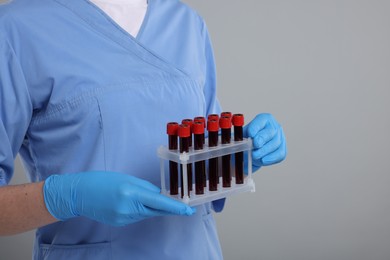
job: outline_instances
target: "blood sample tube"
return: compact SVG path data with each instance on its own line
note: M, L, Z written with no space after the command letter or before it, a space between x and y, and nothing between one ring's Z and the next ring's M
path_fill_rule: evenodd
M209 114L208 117L208 121L213 120L215 120L217 122L218 126L218 132L219 130L219 114ZM220 177L220 172L218 172L218 168L217 169L217 173L218 173L217 180L217 184L219 184L220 179L221 175Z
M192 147L192 130L193 120L191 119L183 119L182 122L182 124L188 125L190 128L190 135L189 142L189 146Z
M205 117L199 116L194 118L194 123L199 122L203 123L204 129L206 126L206 121ZM204 134L203 132L203 136L204 138ZM204 140L203 143L204 144L205 144ZM205 138L202 139L205 140Z
M244 182L244 176L243 172L244 166L244 153L242 152L237 152L239 153L235 153L235 172L236 184L243 184ZM243 139L243 132L244 118L243 114L234 114L232 118L232 123L234 127L234 141L242 141Z
M212 191L217 191L219 175L218 177L218 158L212 158L210 159L209 160L209 190ZM210 148L215 147L218 145L218 138L219 124L217 120L216 120L210 119L212 120L208 120L207 126L208 134L208 145Z
M232 124L231 121L231 117L227 116L222 116L219 121L221 129L221 142L222 144L226 144L230 143L231 139L231 128ZM222 156L222 177L223 187L231 187L231 181L230 164L231 158L230 154Z
M181 124L178 129L178 133L180 146L180 153L189 152L189 145L190 127L187 125ZM190 174L189 168L190 164L187 164L187 176L188 194L189 197L190 193L190 186L192 186L192 179L190 183L190 178L189 174ZM183 173L183 169L182 165L180 165L181 171L181 184L182 182L181 189L181 195L183 198L184 194L184 188Z
M175 122L171 122L167 124L168 143L169 149L170 150L177 150L178 148L178 140L177 142L178 136L178 132L179 124ZM173 195L177 195L178 193L178 166L177 162L169 161L170 182L170 194Z
M203 124L204 130L206 127L206 121L205 117L201 116L199 116L194 118L194 123L199 122L200 122ZM205 161L201 161L203 162L204 174L203 180L204 182L204 187L208 186L207 185L206 170L206 165ZM205 144L204 131L203 132L203 145Z
M190 134L188 138L189 140L189 147L192 147L192 130L193 120L191 119L183 119L182 122L182 124L189 126L190 132ZM187 164L188 180L189 185L188 187L191 192L192 190L192 162L191 164Z
M197 161L199 162L195 162L195 193L198 194L204 194L204 190L205 184L204 186L205 170L205 162L203 161ZM194 142L194 150L203 150L204 136L204 126L203 122L194 122L193 126Z

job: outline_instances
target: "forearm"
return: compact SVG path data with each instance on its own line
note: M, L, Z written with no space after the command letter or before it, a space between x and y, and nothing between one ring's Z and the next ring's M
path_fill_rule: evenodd
M38 182L40 183L35 183L2 187L0 189L0 203L1 207L0 212L0 235L10 235L25 232L57 221L47 210L43 196L43 186L44 182Z

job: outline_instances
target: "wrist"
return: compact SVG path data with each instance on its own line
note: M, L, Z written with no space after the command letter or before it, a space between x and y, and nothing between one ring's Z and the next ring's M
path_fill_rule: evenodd
M47 178L44 183L43 188L44 201L47 209L50 214L55 218L63 221L80 215L76 211L75 203L73 202L76 194L76 190L74 186L77 182L71 174L65 175L52 175Z

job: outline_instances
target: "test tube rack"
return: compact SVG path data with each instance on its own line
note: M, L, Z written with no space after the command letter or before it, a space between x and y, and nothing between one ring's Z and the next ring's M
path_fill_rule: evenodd
M194 206L220 199L235 194L246 192L255 192L255 184L252 175L252 140L245 138L241 141L233 141L228 144L220 144L214 147L208 147L206 144L202 150L195 150L191 147L188 153L170 150L165 146L159 147L157 153L160 160L161 186L161 193L167 196L185 203L191 206ZM248 171L246 176L244 176L244 184L236 184L234 174L235 168L231 161L231 168L232 176L231 187L222 187L222 177L219 177L220 179L218 186L217 191L210 191L208 180L203 194L195 194L194 187L188 196L187 171L187 164L193 163L199 161L206 161L212 158L217 158L221 159L222 156L231 154L233 158L235 153L249 151L246 153L248 165ZM171 195L166 186L166 173L165 162L173 161L181 165L183 170L182 175L182 184L179 188L179 195ZM184 196L181 197L180 189L184 189ZM221 171L221 167L219 167L219 171ZM205 143L207 144L207 139Z

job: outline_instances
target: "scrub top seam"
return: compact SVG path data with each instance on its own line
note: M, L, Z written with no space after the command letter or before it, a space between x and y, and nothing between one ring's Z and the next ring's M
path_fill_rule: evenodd
M4 44L8 46L8 51L10 55L15 57L15 61L16 61L21 74L23 76L24 88L28 96L29 104L30 102L29 107L31 108L31 112L34 108L33 107L31 95L28 88L28 84L25 77L23 68L20 62L19 56L18 56L13 47L9 41L6 37L0 37L4 39ZM32 117L32 113L30 114L30 118Z
M126 47L122 43L117 40L112 38L107 34L92 23L87 19L78 14L77 10L76 10L72 7L64 4L57 0L53 0L55 1L59 4L71 11L71 12L82 20L91 28L100 35L109 40L116 43L124 49L140 58L141 60L150 65L161 70L162 70L168 73L172 73L171 72L164 69L164 70L162 68L155 65L144 59L142 56ZM97 10L104 18L118 29L118 25L117 25L108 19L107 15L99 8L94 5L95 4L88 2L90 1L84 1L93 8ZM120 26L119 30L123 32L123 30ZM115 35L117 34L113 32Z
M4 44L8 47L6 51L7 51L11 58L14 57L15 61L16 62L21 74L23 78L23 83L24 81L23 87L28 97L29 105L28 103L31 112L29 116L30 121L25 133L25 139L26 137L29 144L32 143L30 142L28 134L31 123L33 119L33 106L31 96L29 91L28 86L24 73L24 71L19 61L19 58L12 46L6 37L1 37L3 40ZM28 144L28 148L33 164L34 171L40 180L42 177L38 169L36 155L32 146ZM23 143L22 143L18 150L20 150Z
M100 8L94 4L94 3L87 0L85 0L86 2L94 8L102 15L114 26L124 34L128 37L135 38L130 34L118 24L106 13Z
M33 163L34 169L34 173L36 174L31 174L30 172L30 176L32 176L36 175L38 180L39 181L43 180L42 176L39 170L38 162L36 154L34 148L34 144L33 146L27 132L26 137L27 139L29 144L28 147L28 149L30 153L31 159Z
M149 18L151 11L154 7L152 3L152 0L147 0L148 6L145 14L144 19L142 23L136 36L134 37L136 41L140 43L139 39L141 38L144 32L146 27L149 22Z
M149 21L149 18L151 11L154 7L152 0L148 0L148 7L139 31L136 37L135 37L130 34L125 30L117 23L106 13L93 3L87 0L83 0L97 10L101 15L105 17L105 19L122 32L124 36L129 38L148 53L153 56L158 60L163 63L171 69L178 71L188 77L191 77L185 70L178 68L173 64L163 58L143 45L140 40L142 36ZM122 44L116 41L115 41L124 48L129 51L133 53L149 64L160 69L162 68L156 66L152 63L139 56L138 54L132 51L127 48L126 44ZM107 35L105 36L114 41L114 40ZM125 43L125 40L121 39L121 41ZM104 31L100 33L105 34ZM90 22L89 25L93 26ZM96 30L100 30L97 27ZM163 70L169 73L169 71ZM115 34L117 33L112 32Z
M103 150L104 166L104 170L107 171L107 166L106 149L106 138L104 128L104 123L102 113L101 107L97 97L96 96L94 97L98 107L99 111L100 125L102 134L103 142ZM111 229L110 232L111 234Z
M107 39L118 44L120 46L127 51L135 55L143 61L148 64L160 70L170 74L181 74L190 77L187 73L183 71L159 56L144 46L133 37L132 36L128 37L129 33L124 34L124 30L116 23L105 13L102 10L92 3L86 0L80 0L83 1L96 11L112 25L117 29L120 28L121 36L117 32L111 31L111 33L116 37L111 37L106 31L94 25L94 23L80 15L78 11L73 6L67 5L63 3L58 0L54 0L59 4L71 11L71 12L82 20L88 25L96 32L103 36ZM154 64L154 62L147 59L146 55L142 55L136 51L134 51L127 47L127 41L122 38L125 37L129 40L131 40L140 48L149 55L153 56L158 62L162 63L161 66Z
M74 108L84 104L92 102L94 97L100 93L108 92L117 90L122 88L126 88L129 84L141 82L141 80L137 81L133 81L123 85L113 86L108 85L96 88L85 92L80 95L72 97L73 98L66 99L55 105L50 106L45 112L40 112L36 114L31 123L31 125L35 125L45 121L55 116L63 110L67 108Z
M140 79L117 85L106 85L92 89L81 94L64 100L57 104L48 107L47 111L41 111L35 114L32 119L30 125L34 126L42 122L44 122L54 117L59 113L65 109L70 108L75 108L81 105L93 102L93 98L104 93L115 92L113 91L129 90L133 88L134 84L138 84L140 83L147 84L148 86L157 88L162 84L169 84L171 80L179 81L185 85L186 87L190 85L195 83L192 79L185 77L179 77L171 78L163 76L153 80L151 84L151 79L140 78Z

